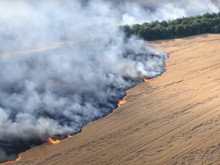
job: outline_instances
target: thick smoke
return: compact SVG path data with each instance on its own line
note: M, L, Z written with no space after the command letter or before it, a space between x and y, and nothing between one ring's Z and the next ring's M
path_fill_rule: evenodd
M1 51L0 65L0 161L15 158L16 154L34 145L37 145L47 140L47 136L53 136L61 137L69 133L73 134L79 132L83 126L89 122L102 117L110 113L117 105L118 100L125 95L125 90L135 85L146 77L151 78L159 75L164 72L164 61L168 55L157 51L138 38L133 37L129 39L125 39L123 34L117 26L125 22L129 23L130 19L125 18L126 14L133 17L138 21L144 19L135 14L137 10L145 13L145 20L149 20L158 11L157 4L149 6L150 8L140 6L140 3L121 3L116 2L95 0L91 1L49 0L4 0L0 2L0 53ZM160 14L151 19L164 18ZM209 7L201 11L210 11ZM152 15L147 14L149 9ZM187 13L188 10L183 10Z

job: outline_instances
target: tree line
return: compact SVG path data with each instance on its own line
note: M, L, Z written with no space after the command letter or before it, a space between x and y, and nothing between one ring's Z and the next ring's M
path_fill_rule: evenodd
M210 33L220 33L220 11L219 13L215 13L211 14L207 13L203 15L199 16L195 16L179 18L171 21L155 21L150 23L136 24L131 26L127 25L122 26L120 27L124 32L127 37L130 37L131 35L135 35L149 41L156 40L167 39L171 39L184 37L201 34Z

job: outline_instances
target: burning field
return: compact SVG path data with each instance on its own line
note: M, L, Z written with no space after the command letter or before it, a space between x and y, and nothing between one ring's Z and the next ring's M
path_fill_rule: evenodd
M126 103L121 105L118 109L104 118L96 121L83 127L82 132L57 144L52 144L48 143L21 154L22 160L14 164L20 165L29 164L37 165L40 164L63 164L67 165L78 164L82 165L125 164L156 165L167 164L218 164L220 160L220 131L219 127L220 123L220 116L219 73L220 69L219 60L219 49L220 35L204 35L200 36L168 41L159 41L152 44L158 47L162 47L171 55L167 62L167 71L159 77L146 81L127 91Z
M123 98L125 94L125 90L134 86L145 78L151 78L159 75L164 72L164 61L168 55L159 53L153 48L148 46L142 41L135 38L125 41L123 36L115 38L113 35L112 37L94 41L89 40L75 45L23 56L7 57L2 58L0 62L0 74L1 80L0 85L1 89L0 100L0 115L1 139L0 143L1 153L1 160L6 160L9 158L14 158L19 153L33 146L46 142L48 136L55 138L63 138L69 134L74 134L81 131L81 128L86 124L92 121L100 118L108 114L117 107L118 101ZM124 102L120 100L119 104Z
M206 12L218 11L216 7L208 0L204 1L209 5L196 1L205 8L191 7L181 8L183 1L173 2L166 2L167 5L156 3L148 7L140 1L136 3L130 2L117 2L108 0L104 1L96 0L72 1L66 0L62 1L58 0L51 1L37 0L13 0L9 1L3 0L0 4L0 86L0 162L11 160L20 160L21 158L18 154L48 141L54 144L66 143L68 139L77 133L81 132L83 126L107 115L118 107L123 108L132 97L128 93L128 101L124 98L126 90L131 88L142 82L160 75L166 70L165 60L169 57L166 53L157 50L138 37L126 38L119 27L123 24L132 24L138 22L166 19L172 19L179 16L195 15ZM126 115L118 120L122 121L128 119L130 113ZM149 19L145 19L138 13L147 14ZM180 10L170 13L172 6Z
M86 20L87 15L90 15L90 22L79 24L82 34L83 28L91 30L86 39L75 44L54 48L44 49L39 51L29 47L39 40L38 36L28 36L21 47L26 53L16 53L16 44L13 52L9 52L2 46L3 54L0 61L0 135L0 161L15 159L17 154L47 141L49 136L55 139L63 139L69 134L74 134L80 132L82 127L92 121L96 120L105 116L122 103L124 101L117 102L125 96L125 90L134 86L145 78L151 78L159 75L164 72L164 61L168 56L164 53L158 52L153 47L147 46L145 42L135 37L127 39L117 26L106 24L110 20L107 6L101 3L100 9L105 6L106 15L103 15L103 11L94 11L94 6L79 7L79 3L73 3L74 7L81 12L81 20ZM14 41L19 39L20 33L24 32L22 28L18 33L13 35L11 40L9 35L4 38L13 49ZM51 25L39 25L29 25L43 33L42 28L49 28ZM50 18L47 14L44 9L41 9L46 21ZM62 11L56 11L53 16L58 16ZM56 10L59 3L52 4ZM73 37L82 38L74 33ZM26 27L26 33L29 33L29 27ZM51 29L57 31L59 26ZM46 40L51 39L51 33ZM102 29L97 29L93 27L102 27ZM22 21L27 22L22 16ZM66 13L67 16L73 13ZM72 32L69 28L67 31Z

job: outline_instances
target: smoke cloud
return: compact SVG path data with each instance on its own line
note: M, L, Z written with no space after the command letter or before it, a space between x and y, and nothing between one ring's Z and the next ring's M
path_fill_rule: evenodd
M162 20L170 20L182 17L190 16L194 16L202 14L209 13L218 12L219 10L217 6L210 0L178 0L164 0L148 1L141 0L137 1L132 1L129 3L123 3L120 7L123 12L122 16L122 20L123 24L133 24L138 23L149 22L157 20L161 21Z
M210 5L199 3L203 7L194 8L189 6L184 9L181 8L181 2L158 3L147 5L141 5L142 3L104 1L98 0L85 1L55 0L16 0L6 1L0 1L0 79L0 161L4 161L10 159L14 159L19 152L46 141L48 136L57 137L62 137L68 133L74 134L80 131L83 126L89 122L100 118L110 113L117 105L118 100L125 95L125 90L135 85L145 78L151 78L159 75L164 72L164 62L167 57L165 53L160 52L151 47L146 45L146 42L133 36L129 39L125 39L124 34L119 30L118 26L124 23L132 23L142 21L150 21L156 19L171 19L175 16L179 16L176 11L172 10L169 15L170 8L178 7L181 9L180 16L195 14L217 10L209 0Z

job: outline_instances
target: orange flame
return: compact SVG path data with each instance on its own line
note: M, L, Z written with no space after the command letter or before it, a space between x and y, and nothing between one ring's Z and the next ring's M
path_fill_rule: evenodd
M48 137L48 139L49 143L53 144L57 144L61 142L62 141L66 140L66 139L74 137L73 135L67 134L67 137L66 138L61 140L59 139L54 139L50 137Z
M21 160L21 156L18 156L15 161L16 162Z
M48 137L48 141L52 144L57 144L61 142L62 141L58 139L54 139L50 137Z
M145 78L144 77L144 82L148 82L150 80Z
M167 62L165 62L165 65L164 68L166 72L167 70L168 65Z
M122 100L119 100L118 104L118 108L119 107L127 102L124 97Z
M69 134L67 134L67 138L70 138L75 137Z
M11 163L17 162L21 160L21 156L17 155L19 156L14 160L1 163L0 164L1 165L5 165Z

